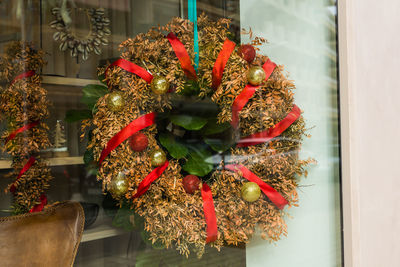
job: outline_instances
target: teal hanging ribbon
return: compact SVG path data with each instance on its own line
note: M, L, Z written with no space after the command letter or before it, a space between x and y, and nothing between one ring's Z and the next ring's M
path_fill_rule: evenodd
M188 0L188 18L194 25L194 41L195 65L194 67L196 71L197 71L199 63L199 45L198 36L197 17L197 3L196 5L197 0Z

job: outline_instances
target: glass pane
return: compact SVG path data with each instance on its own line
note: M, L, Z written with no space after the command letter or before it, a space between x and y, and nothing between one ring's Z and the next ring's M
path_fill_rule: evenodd
M0 0L0 126L2 151L0 155L0 208L2 217L18 214L36 214L43 209L45 215L63 201L80 202L85 214L85 225L74 266L292 266L340 266L342 262L341 242L340 177L336 35L336 1L256 0L122 0L118 1L104 0Z
M319 266L341 266L340 181L339 156L338 103L336 37L336 1L297 1L293 0L280 1L264 0L262 1L241 1L240 14L242 28L252 28L254 34L258 36L265 36L269 42L261 51L266 54L277 63L284 65L290 79L294 80L296 85L295 96L295 101L304 111L303 115L311 138L306 138L300 154L301 158L313 157L318 162L309 166L309 174L306 179L302 178L299 187L299 207L290 211L293 218L287 220L288 226L288 236L274 245L256 238L247 247L247 262L249 266L292 266L296 265ZM291 257L287 257L287 251L291 251ZM249 40L242 38L242 43ZM261 257L266 260L260 262Z

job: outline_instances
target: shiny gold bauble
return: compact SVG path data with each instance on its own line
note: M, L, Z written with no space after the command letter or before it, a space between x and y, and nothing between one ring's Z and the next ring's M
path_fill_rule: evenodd
M166 160L166 155L164 151L160 149L157 149L153 151L150 156L151 158L151 164L156 167L158 167L164 164Z
M257 66L253 66L248 70L247 75L248 82L252 85L257 86L263 83L266 77L265 71L264 71L262 67Z
M252 182L246 182L242 187L241 191L241 195L244 200L248 202L253 202L259 199L261 194L261 192L260 188L256 183Z
M125 101L122 93L120 92L113 92L109 94L107 100L107 105L109 109L110 110L114 112L118 112L122 110L125 106Z
M161 95L167 93L170 87L170 85L168 81L165 77L161 76L156 76L152 79L151 84L151 90L152 90L154 94Z
M110 192L115 195L120 196L124 195L128 190L129 188L128 181L126 180L126 176L123 172L119 172L117 176L111 181Z

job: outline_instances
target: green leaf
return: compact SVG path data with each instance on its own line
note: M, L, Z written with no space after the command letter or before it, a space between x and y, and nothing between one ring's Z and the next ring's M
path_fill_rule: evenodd
M192 80L188 80L185 84L183 89L179 92L180 95L187 96L196 96L198 95L200 91L200 87L198 83L197 82Z
M86 150L83 156L83 160L85 165L88 165L94 161L94 157L93 150Z
M159 140L162 146L166 148L171 156L176 159L180 159L185 157L188 153L188 148L181 143L180 143L175 140L174 136L166 134L160 134L159 136Z
M165 249L165 245L159 240L155 240L157 241L153 243L150 239L150 233L148 231L144 230L142 230L140 234L141 234L142 239L146 244L150 245L155 249Z
M86 175L91 176L91 175L95 175L96 176L98 174L99 168L98 164L94 161L94 157L93 150L86 150L83 156L83 160L86 167Z
M92 162L87 165L86 166L86 175L89 176L97 176L99 171L99 165L94 162Z
M213 164L205 161L210 157L212 156L210 151L203 149L197 149L195 150L191 150L189 154L189 157L188 161L184 164L183 169L187 172L191 174L196 175L201 177L206 175L211 172L213 168Z
M126 230L127 231L131 231L137 228L134 226L136 225L132 224L131 218L133 218L139 215L135 215L133 211L134 210L132 210L125 206L122 206L117 212L112 222L113 226L122 228Z
M92 114L91 110L85 109L87 110L68 110L66 113L65 121L70 123L92 118Z
M102 73L102 74L98 76L98 80L103 84L107 86L106 82L104 82L105 77L105 73Z
M89 84L82 88L83 96L81 102L87 105L90 110L94 110L93 109L97 102L99 98L100 98L108 93L108 88L102 85L93 84Z
M210 146L214 151L219 152L223 152L231 148L234 143L229 141L219 139L211 138L204 138L204 142Z
M187 130L199 130L206 125L207 121L207 119L205 118L187 115L172 115L171 117L170 115L170 120L176 125L180 126L186 129Z
M229 123L218 124L216 120L211 120L202 130L204 142L210 146L214 151L220 152L224 152L230 148L234 145L236 140L235 136L235 132Z
M203 135L210 135L220 133L231 127L231 125L227 122L220 124L222 123L218 123L216 118L212 118L210 119L209 119L207 124L203 127L202 132Z

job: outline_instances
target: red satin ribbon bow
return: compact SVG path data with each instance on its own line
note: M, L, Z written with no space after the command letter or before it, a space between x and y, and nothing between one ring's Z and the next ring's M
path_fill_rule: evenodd
M135 133L145 128L154 124L156 115L154 112L152 112L138 118L134 120L126 126L119 132L109 140L106 146L103 150L100 157L99 162L99 163L100 168L103 161L111 152L113 150Z
M15 181L10 187L10 192L15 193L16 189L15 182L19 180L25 172L29 170L30 167L34 164L36 160L34 156L31 156L27 162L23 167L19 173L19 174Z
M192 80L196 80L197 78L196 72L191 62L190 56L189 55L185 47L184 46L176 36L174 33L170 32L167 36L167 38L171 45L175 53L181 64L181 66L187 77Z
M234 164L230 165L226 165L225 168L232 171L236 172L240 171L242 176L251 182L255 182L259 186L261 190L279 209L283 209L288 203L288 201L278 192L272 187L266 183L256 175L252 172L242 165L239 165Z
M42 194L40 197L40 203L34 206L29 212L31 213L35 212L39 212L43 210L44 206L47 205L47 198L45 194Z
M36 122L32 122L21 127L14 131L6 138L5 143L6 143L15 138L17 134L21 133L34 127L38 125L39 123L39 121L34 121Z
M214 242L217 238L218 234L217 221L216 217L214 204L211 190L209 186L205 183L204 182L201 191L201 193L203 201L203 208L205 219L207 226L207 234L206 243Z
M254 86L248 83L239 95L237 96L232 105L232 117L231 124L235 129L238 125L239 121L239 113L247 103L249 100L254 94L256 90L259 86ZM263 68L266 75L265 81L269 80L268 79L271 75L276 66L277 65L268 59L263 65L262 68Z
M148 83L151 83L153 77L148 71L141 67L131 62L124 59L118 59L108 66L105 72L105 76L106 76L109 69L113 66L118 66L123 69L129 72L137 75L143 79Z
M298 106L294 105L292 109L285 118L278 123L272 127L264 131L250 135L238 141L237 147L245 147L259 144L267 142L272 139L278 136L282 133L299 118L301 114L301 110Z
M221 82L223 74L224 69L228 60L229 60L230 56L234 50L236 44L230 40L226 39L213 67L212 76L212 88L217 89Z
M149 188L151 184L152 183L161 176L161 175L165 170L168 167L169 163L167 160L163 165L156 168L151 172L143 179L139 185L136 193L133 197L133 198L137 198L144 194Z
M30 70L30 71L25 72L15 77L13 81L12 81L10 85L14 84L16 81L21 79L30 77L34 75L35 75L35 71L34 70Z

